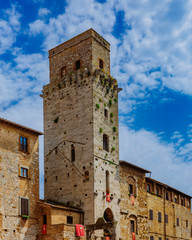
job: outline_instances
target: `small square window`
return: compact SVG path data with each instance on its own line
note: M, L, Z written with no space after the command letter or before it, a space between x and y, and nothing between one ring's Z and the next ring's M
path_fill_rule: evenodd
M73 217L71 216L67 216L67 224L73 224Z
M27 152L28 150L28 142L26 137L20 136L20 151Z
M27 168L21 167L20 168L20 176L27 178L28 178L28 172L29 172Z

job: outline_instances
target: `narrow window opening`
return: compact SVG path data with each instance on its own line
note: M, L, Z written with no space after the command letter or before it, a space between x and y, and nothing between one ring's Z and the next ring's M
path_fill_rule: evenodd
M58 178L58 177L56 176L55 178L57 182Z
M65 66L61 68L61 77L64 77L66 74L66 66Z
M43 215L43 225L47 224L47 215Z
M169 194L170 193L166 192L166 200L169 200Z
M177 226L179 226L179 218L177 218Z
M107 119L108 117L108 110L106 109L104 109L104 115Z
M129 194L133 194L133 185L131 184L129 184Z
M169 215L165 214L165 223L168 223L168 216Z
M151 185L147 184L147 192L150 192L150 186Z
M89 181L89 171L85 171L85 180L88 181Z
M102 69L103 69L104 63L102 59L99 59L99 68Z
M74 162L75 160L75 148L72 144L71 146L71 161Z
M156 188L156 195L159 195L159 188Z
M75 63L75 70L81 69L80 68L80 60L77 60Z
M103 150L109 151L109 139L107 135L105 133L103 136Z
M153 220L153 210L149 210L149 216L150 220Z
M161 222L161 212L158 212L158 222Z
M135 230L135 224L134 220L131 220L130 222L131 230L131 234L133 232L134 234Z

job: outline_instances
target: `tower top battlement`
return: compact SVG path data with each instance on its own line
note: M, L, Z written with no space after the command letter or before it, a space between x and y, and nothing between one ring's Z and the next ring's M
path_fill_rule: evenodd
M110 51L110 45L102 36L97 33L94 29L90 28L90 29L76 36L71 39L66 41L59 45L49 50L49 57L53 57L52 56L61 52L67 49L80 43L81 42L90 38L93 38L109 51Z

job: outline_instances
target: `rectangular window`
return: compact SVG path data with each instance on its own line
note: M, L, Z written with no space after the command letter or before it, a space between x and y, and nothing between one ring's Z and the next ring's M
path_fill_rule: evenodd
M149 216L150 220L153 220L153 210L149 210Z
M159 188L156 188L156 195L159 195Z
M75 70L81 69L80 68L80 64L81 66L80 61L81 60L77 60L75 63Z
M159 240L162 240L162 237L159 237Z
M184 200L185 199L181 198L181 205L184 206Z
M179 218L176 219L177 225L178 227L179 225Z
M158 212L158 222L161 222L161 212Z
M170 193L166 192L166 200L169 200L169 194Z
M129 194L133 194L133 185L131 184L129 184Z
M168 216L169 215L165 214L165 223L168 223Z
M148 183L147 188L147 192L150 192L150 185Z
M20 201L20 212L22 216L24 215L25 216L29 216L29 199L27 198L22 198L21 196Z
M28 150L27 138L22 136L20 136L20 151L27 152Z
M73 217L71 216L67 216L67 224L73 224Z
M43 215L43 225L47 224L47 215Z
M28 178L28 169L23 167L20 167L20 176L27 178Z
M152 236L150 236L150 240L154 240L154 237Z
M135 227L134 224L134 220L132 220L130 221L131 229L131 233L134 232L135 232L134 227Z
M186 220L186 228L188 228L188 220Z
M104 115L107 119L108 117L108 110L106 109L104 109Z

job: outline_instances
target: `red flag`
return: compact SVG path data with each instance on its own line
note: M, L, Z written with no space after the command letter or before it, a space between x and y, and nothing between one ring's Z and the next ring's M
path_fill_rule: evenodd
M47 235L47 230L46 225L45 223L42 227L42 235Z
M110 190L108 189L106 189L106 202L110 202Z
M77 224L76 225L76 235L79 236L85 236L84 229L83 225Z
M131 204L134 205L134 195L131 194Z
M136 233L132 232L132 240L133 240L137 239L135 238L135 234Z

